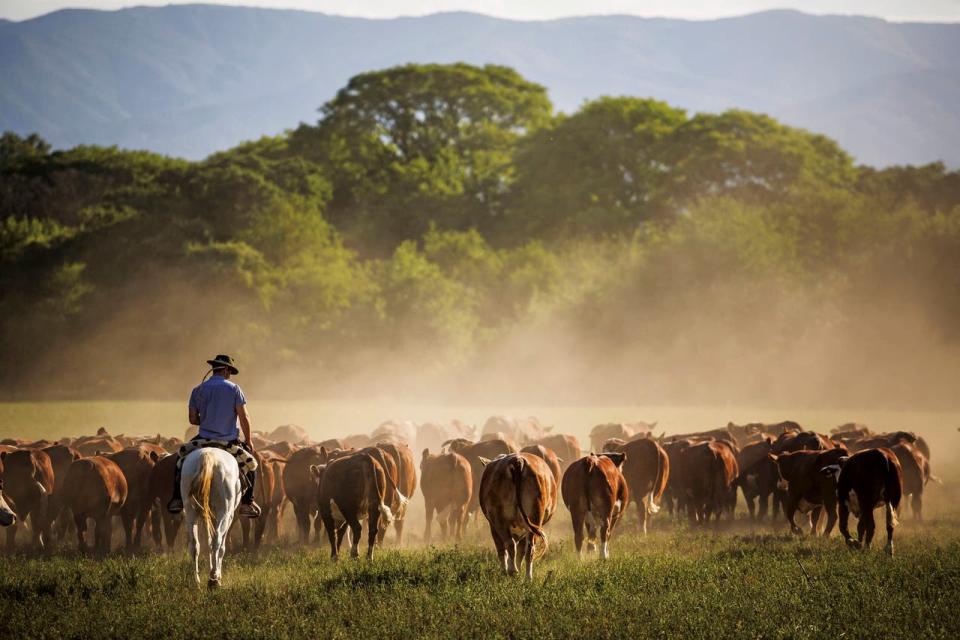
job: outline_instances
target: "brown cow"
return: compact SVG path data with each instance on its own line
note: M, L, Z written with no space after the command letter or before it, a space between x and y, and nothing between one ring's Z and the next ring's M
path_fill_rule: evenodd
M298 445L293 445L286 441L282 441L266 445L268 446L262 448L258 447L256 451L267 451L275 453L284 458L287 458L300 448Z
M690 521L705 524L709 521L711 514L715 514L718 522L722 511L729 505L729 498L738 474L736 461L731 448L721 443L711 441L691 445L681 451L678 457L678 465L682 474L682 483L680 487L687 502L688 513Z
M165 536L167 549L171 550L174 544L183 519L181 514L172 514L165 508L171 498L177 459L177 455L169 455L157 461L151 473L148 485L148 501L152 509L151 517L152 533L154 541L158 548L162 548L163 542Z
M273 493L270 499L272 508L266 520L266 528L264 534L268 541L277 542L281 535L281 523L286 507L289 502L285 494L282 480L284 468L287 462L285 458L268 451L261 452L266 464L272 467L275 480Z
M852 440L848 443L848 447L851 452L856 452L868 449L881 448L891 448L901 442L911 444L915 443L917 439L916 435L910 432L900 431L895 432L880 434L869 437Z
M579 459L582 455L579 441L573 435L554 434L543 438L533 443L541 445L550 449L557 455L561 470L564 471L575 461Z
M415 461L412 452L406 444L377 443L377 447L389 454L396 466L397 472L397 489L404 497L409 499L415 492L417 483ZM405 517L405 509L394 511L394 518L393 522L397 537L397 545L402 544L402 536Z
M127 491L126 498L119 513L125 536L126 549L129 551L140 548L143 528L149 517L152 504L150 497L150 478L159 456L156 451L135 447L102 456L112 461L120 468L126 482Z
M318 540L321 530L321 521L317 509L317 484L315 479L311 474L311 466L326 464L328 458L325 449L314 447L307 447L294 452L290 455L284 468L282 478L285 495L293 506L298 529L300 544L307 544L310 540L311 520L313 520L316 534Z
M543 445L527 445L521 449L521 452L534 454L540 457L546 462L554 476L555 484L559 486L562 471L558 457L554 451Z
M812 431L805 431L799 432L793 431L789 431L779 435L772 445L771 452L777 455L794 451L807 450L819 451L831 449L836 447L837 443L822 435Z
M424 449L421 462L421 487L426 507L425 543L430 544L433 514L436 510L441 529L441 537L446 538L449 531L456 541L462 540L467 518L467 508L473 493L473 483L470 465L466 458L454 452L438 455L431 455L428 449Z
M925 470L929 467L925 456L916 446L902 442L890 448L897 458L901 465L903 489L902 497L911 496L911 508L914 519L922 521L922 500L924 487L926 480Z
M670 472L662 499L670 514L680 518L687 507L687 501L683 487L684 481L684 470L679 460L682 451L696 443L690 440L676 440L662 444L662 448L667 454Z
M458 453L468 460L471 468L471 476L473 480L473 491L468 508L468 513L475 513L480 506L479 499L480 483L478 479L482 477L484 470L482 459L493 459L501 455L515 453L516 449L510 444L503 440L481 441L455 450L451 444L451 450Z
M373 454L376 449L368 448L358 452L344 456L326 464L314 465L310 470L319 483L317 496L319 513L326 529L331 549L331 561L339 560L339 547L344 538L345 530L349 527L352 539L351 557L358 558L361 529L361 520L367 519L368 529L368 541L367 558L372 558L377 535L380 528L389 524L394 517L388 503L389 482L385 469Z
M4 469L2 459L0 459L0 527L5 527L10 526L16 523L16 515L6 498L3 489L3 477Z
M3 481L2 476L3 470L2 463L0 463L0 527L7 527L16 523L16 515L7 501L3 491Z
M55 505L59 503L59 493L62 489L68 468L73 461L81 457L81 453L69 445L57 444L42 449L50 458L54 476L54 489L50 499ZM57 525L55 529L55 536L58 542L63 539L70 521L68 517L60 517L57 521Z
M538 539L542 543L540 555L546 551L547 541L543 528L552 517L556 509L557 489L551 470L541 457L528 453L516 453L502 456L492 461L482 460L485 465L480 482L479 495L480 508L489 523L496 550L505 572L509 575L515 575L517 571L517 555L524 557L526 562L526 576L531 581L533 577L534 548Z
M647 437L626 443L622 450L626 457L622 465L622 473L629 487L630 494L636 505L640 526L644 534L647 534L648 517L659 512L662 497L667 485L670 472L670 462L667 454L657 442ZM628 504L624 503L624 511Z
M656 422L651 423L639 422L633 423L612 423L598 424L591 429L590 436L590 445L592 451L601 451L606 440L615 439L619 439L624 441L628 441L637 437L646 437L658 423Z
M779 514L781 499L780 494L777 490L779 475L776 463L768 457L772 450L773 438L768 436L757 442L748 444L741 449L737 457L739 473L737 483L743 494L748 510L750 518L761 520L767 516L771 495L773 499L772 509L774 518ZM759 509L754 502L759 498Z
M399 488L400 478L399 468L393 456L388 453L385 449L376 446L343 453L347 456L356 453L364 453L373 457L383 468L386 475L387 487L386 499L393 515L390 521L405 517L408 499ZM378 541L382 544L385 533L386 525L378 532ZM329 460L333 460L335 456L331 456Z
M124 446L112 437L97 437L86 439L74 445L74 448L78 450L84 458L102 454L114 453L123 450Z
M41 450L33 449L24 449L0 454L3 464L4 492L20 523L25 525L29 521L34 549L42 550L51 544L50 529L51 518L49 500L55 485L53 469L48 454ZM7 550L14 551L15 539L19 524L11 524L7 529Z
M88 518L93 519L96 525L94 549L100 554L109 553L112 530L112 517L120 513L127 496L127 485L123 472L117 464L103 456L95 456L74 461L68 470L60 509L71 509L77 530L78 546L81 553L86 553L88 549L84 537Z
M468 448L474 445L477 441L468 438L458 437L443 442L441 446L441 451L445 450L457 453L461 453Z
M259 551L267 526L275 517L280 505L275 502L276 484L281 481L275 474L275 468L268 460L272 452L265 452L255 451L254 456L257 460L258 470L255 488L255 500L261 507L261 514L253 524L254 528L252 542L250 535L250 529L251 523L249 518L240 518L242 542L243 548L252 548Z
M894 527L898 524L896 513L902 496L902 470L895 454L888 448L863 450L822 470L836 478L839 509L839 529L849 547L856 548L869 548L875 531L874 509L884 505L886 509L887 552L892 556L894 552L893 537ZM858 518L858 536L855 542L849 534L848 521L850 511Z
M599 529L600 558L604 560L609 558L608 541L614 528L629 503L630 493L627 482L621 470L624 464L625 453L605 453L600 455L591 454L576 461L568 467L562 478L561 491L564 503L571 514L575 544L578 555L582 557L583 530L585 525L587 532L587 552L592 552L596 545Z
M816 533L821 512L826 510L827 520L823 535L827 537L831 533L837 518L836 505L836 485L833 476L826 477L821 471L824 467L836 464L847 455L845 451L836 448L823 451L802 450L780 454L769 454L769 458L776 463L780 477L787 483L785 498L783 503L784 512L792 532L798 535L802 534L802 529L795 523L795 515L798 510L802 513L811 513L810 525L812 534Z

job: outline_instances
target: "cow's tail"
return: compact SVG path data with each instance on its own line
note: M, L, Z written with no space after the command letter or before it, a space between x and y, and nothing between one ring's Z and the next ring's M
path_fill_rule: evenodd
M655 475L654 483L649 494L644 498L645 508L648 514L655 514L659 512L660 508L654 501L654 496L661 486L663 481L663 475L664 471L659 449L659 446L654 443L654 452L657 462L657 471Z
M885 477L885 484L884 491L886 499L886 505L887 517L894 527L899 526L899 522L897 514L902 496L902 482L899 474L895 473L896 467L888 457L887 462L888 471Z
M198 472L192 480L189 493L190 497L195 503L205 523L208 539L210 541L214 528L214 520L210 500L211 490L214 473L215 459L211 452L201 449L201 463Z
M368 456L369 463L373 477L378 503L378 510L382 519L384 520L384 524L388 525L393 522L395 518L393 513L385 499L390 482L385 469L375 460L372 457Z
M531 520L524 510L522 498L522 481L525 462L521 456L517 455L511 463L510 470L511 476L515 487L517 506L519 512L532 537L531 543L534 544L534 557L538 558L545 554L548 546L546 535L541 527L533 522ZM539 538L541 545L538 550L536 542Z
M386 485L387 496L396 495L398 503L397 508L397 513L391 513L391 523L393 519L403 519L409 499L400 492L399 488L387 471L387 467L385 463L381 462L383 468ZM400 467L399 462L395 462L395 466L399 477L400 471ZM391 454L381 450L380 455L384 457Z
M597 468L597 461L595 456L590 455L587 460L587 470L584 477L584 495L586 506L586 511L585 516L590 524L587 530L588 535L587 542L593 544L597 543L596 531L599 528L595 526L596 519L592 511L590 500L590 484L591 476ZM591 532L591 528L594 530Z

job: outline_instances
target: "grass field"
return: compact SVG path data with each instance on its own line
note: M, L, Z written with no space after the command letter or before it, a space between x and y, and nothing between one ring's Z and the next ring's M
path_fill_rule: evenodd
M905 511L897 533L897 557L887 558L880 544L865 554L847 551L835 533L831 539L793 538L781 524L753 527L743 518L717 532L696 530L658 514L646 539L634 531L632 510L611 543L611 561L578 560L571 547L569 518L562 505L548 529L550 550L536 566L534 584L500 575L487 530L474 524L463 546L422 547L422 498L417 494L408 515L407 546L395 549L392 532L374 560L329 562L326 545L302 548L289 542L257 554L230 551L224 564L224 587L216 593L196 588L182 547L171 554L116 555L100 561L77 557L71 540L49 558L14 555L0 558L0 638L177 637L581 637L734 638L879 637L960 638L960 483L951 459L957 449L956 414L930 414L750 411L746 409L575 408L514 411L535 414L582 438L595 422L630 417L661 420L667 432L710 426L721 420L766 419L788 415L820 430L853 418L884 428L913 427L931 440L934 465L946 484L929 488L925 503L926 523L917 526ZM179 433L182 407L176 403L87 403L38 405L0 404L0 437L50 437L90 432L102 423L116 433ZM266 427L289 421L305 425L315 437L369 430L385 417L445 417L452 414L476 421L493 411L433 408L332 407L264 403L255 414ZM285 535L293 536L288 512Z
M100 561L58 555L51 560L7 558L0 563L0 626L4 637L379 637L708 637L725 638L882 637L957 638L960 630L955 608L960 590L960 521L951 517L918 531L906 525L899 533L898 556L890 559L879 550L863 553L847 551L837 539L797 539L781 534L707 534L685 530L652 533L645 539L628 532L613 539L613 558L604 564L596 560L579 562L566 541L555 539L531 583L499 574L490 545L382 551L373 561L345 561L332 566L324 549L275 549L255 555L227 555L224 586L218 593L197 589L188 576L186 556L115 557Z

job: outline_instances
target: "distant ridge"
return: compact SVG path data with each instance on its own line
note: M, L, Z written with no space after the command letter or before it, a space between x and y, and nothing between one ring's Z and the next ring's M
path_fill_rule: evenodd
M273 134L317 118L316 109L355 73L410 62L504 63L547 87L558 109L573 111L585 100L606 94L652 96L693 111L717 111L734 107L758 111L834 137L862 162L878 165L940 161L960 167L960 24L892 23L868 17L812 16L788 9L706 22L609 15L522 23L463 12L386 20L341 17L312 12L206 5L177 5L108 11L62 10L23 22L0 21L0 129L39 133L59 148L84 143L111 144L197 158L265 134Z

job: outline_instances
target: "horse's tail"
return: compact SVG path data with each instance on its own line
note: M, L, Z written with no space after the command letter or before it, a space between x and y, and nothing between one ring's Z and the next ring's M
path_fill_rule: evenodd
M190 486L190 498L194 501L202 516L206 526L208 541L214 529L214 520L210 502L211 488L214 474L215 458L210 452L201 449L201 462L200 467Z

